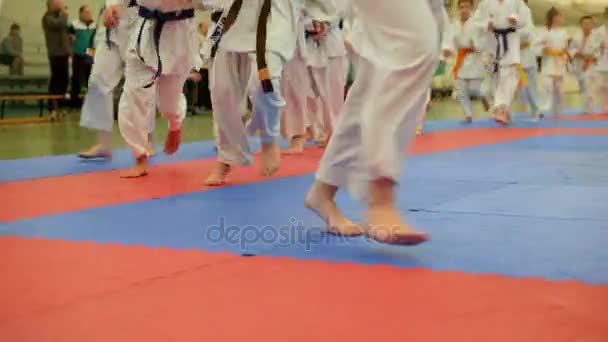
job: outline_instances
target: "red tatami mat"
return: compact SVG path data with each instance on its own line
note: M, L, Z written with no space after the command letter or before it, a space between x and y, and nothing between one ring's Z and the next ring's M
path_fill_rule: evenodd
M202 184L214 166L215 160L209 159L156 166L151 167L150 175L139 179L131 180L120 179L118 171L109 171L13 182L0 184L0 195L3 201L0 213L0 222L7 222L104 206L115 205L213 189ZM486 144L501 143L520 139L550 135L599 135L608 134L608 129L575 129L486 128L436 132L426 135L416 140L411 151L413 155L454 150ZM303 156L283 157L280 171L272 177L263 177L258 174L258 170L253 168L237 168L229 180L229 185L236 185L307 174L315 171L323 150L316 148L309 148Z
M7 238L0 238L0 249L8 251L0 262L1 279L11 279L10 285L0 281L0 341L39 342L178 341L182 342L223 341L305 342L314 341L377 341L470 342L474 341L509 342L571 341L608 342L608 319L606 315L608 288L572 282L552 282L536 279L513 279L499 276L360 265L261 257L235 258L199 252L178 252L167 250Z
M70 306L77 302L107 295L124 288L141 286L142 284L185 272L214 265L239 258L238 256L225 254L205 254L167 249L153 249L145 247L133 247L125 248L117 246L103 245L87 242L78 243L32 239L28 240L11 237L0 237L0 316L0 342L17 341L2 338L2 325L8 321L33 315L41 315Z

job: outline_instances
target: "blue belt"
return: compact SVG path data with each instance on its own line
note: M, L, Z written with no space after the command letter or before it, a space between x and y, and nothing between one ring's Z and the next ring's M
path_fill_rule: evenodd
M194 9L188 9L180 11L166 12L161 12L157 10L153 10L140 6L138 10L139 16L144 19L141 25L137 39L137 53L141 61L144 62L144 60L140 53L140 49L142 34L147 20L156 20L153 32L153 37L158 64L157 71L153 80L146 88L151 86L154 82L162 73L162 63L159 49L161 34L165 24L172 21L179 21L193 18L195 14Z
M499 61L509 50L508 35L516 32L516 28L508 28L506 29L494 29L493 33L497 41L496 52L496 60ZM502 51L502 55L500 54L501 50L501 39L503 47ZM498 63L496 63L495 68L495 73L498 68Z
M110 34L111 36L111 31L110 29L106 29L105 36L106 34L106 43L108 47L108 49L111 49L111 41ZM137 1L135 0L130 0L127 6L129 8L136 7L137 5Z

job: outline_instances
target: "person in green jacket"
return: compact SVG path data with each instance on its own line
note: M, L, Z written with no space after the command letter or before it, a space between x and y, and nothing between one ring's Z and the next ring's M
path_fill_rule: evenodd
M80 108L82 105L82 101L79 96L83 87L87 84L91 72L92 64L92 59L89 53L89 49L93 48L94 38L96 30L96 26L92 16L92 12L90 6L84 5L79 8L79 18L70 24L69 28L69 32L71 36L72 44L72 74L70 94L70 104L72 108Z
M15 23L11 25L9 35L3 39L0 48L0 64L7 65L9 66L9 73L12 75L23 75L23 68L24 64L23 55L23 42L20 33L20 26Z

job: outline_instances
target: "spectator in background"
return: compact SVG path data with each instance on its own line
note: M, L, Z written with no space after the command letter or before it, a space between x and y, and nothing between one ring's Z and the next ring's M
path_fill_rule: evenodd
M44 32L49 62L50 68L49 94L56 95L65 95L67 91L69 79L69 72L68 67L70 53L71 55L70 45L68 37L68 18L67 9L62 0L47 0L47 10L42 19L42 24ZM62 101L50 100L48 109L51 114L51 119L57 118L59 108L59 104L63 103Z
M84 5L79 8L79 18L70 24L68 30L72 43L72 74L70 96L70 106L73 108L80 108L82 105L82 101L79 96L83 87L87 85L89 77L91 73L92 63L92 59L89 53L89 49L94 47L94 39L96 28L90 6Z
M2 40L0 47L0 64L7 65L9 66L9 74L14 75L23 75L23 68L24 64L23 55L23 42L20 33L20 28L18 24L15 23L10 26L10 32L8 36Z

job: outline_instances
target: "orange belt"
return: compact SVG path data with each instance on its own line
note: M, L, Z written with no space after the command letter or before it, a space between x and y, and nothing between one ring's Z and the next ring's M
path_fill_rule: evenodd
M455 64L452 70L452 74L455 80L457 78L460 70L464 62L465 57L470 54L474 52L474 50L470 48L459 48L458 51L456 59Z
M592 64L596 63L597 60L595 56L591 55L583 55L582 57L583 63L582 67L583 71L586 71Z

